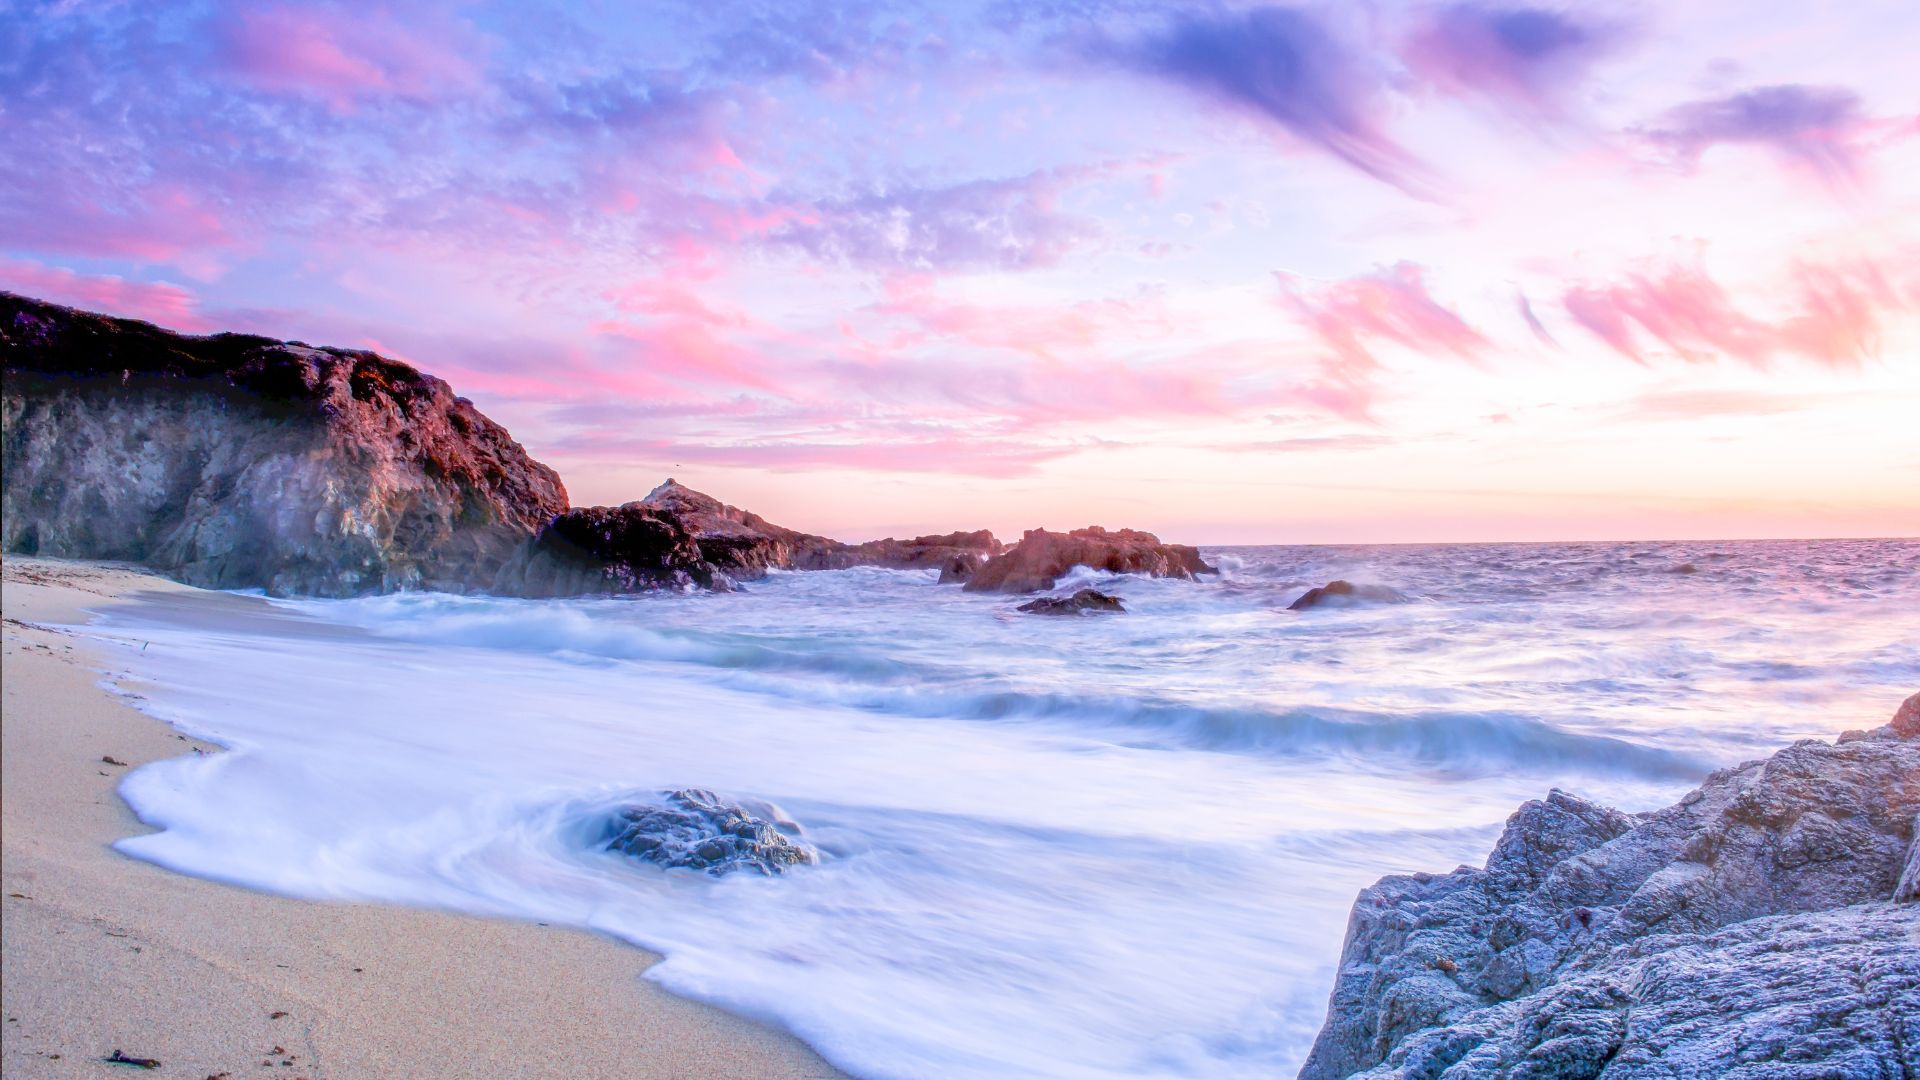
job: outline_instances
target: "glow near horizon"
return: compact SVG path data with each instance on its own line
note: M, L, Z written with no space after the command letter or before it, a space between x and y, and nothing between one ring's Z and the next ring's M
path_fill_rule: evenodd
M1608 13L1529 5L1149 6L1096 2L1044 19L1013 5L728 5L722 10L581 5L9 4L0 37L0 132L19 152L0 164L0 287L195 332L230 329L387 351L445 377L565 477L577 505L636 499L667 474L787 525L853 538L974 527L1136 526L1197 543L1920 535L1920 133L1919 18L1903 4L1852 4L1843 15L1718 3Z

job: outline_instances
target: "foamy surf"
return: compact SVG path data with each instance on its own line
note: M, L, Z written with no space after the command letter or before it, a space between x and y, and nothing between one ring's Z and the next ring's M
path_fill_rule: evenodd
M1848 727L1861 693L1920 681L1914 544L1711 546L1581 545L1499 548L1237 550L1224 581L1199 583L1077 577L1126 596L1131 615L1059 621L1012 615L1012 601L935 587L928 575L871 570L774 576L741 595L538 602L418 595L352 601L236 604L210 618L151 608L115 612L99 625L152 712L234 749L137 769L122 791L156 833L123 841L123 851L181 871L297 896L393 901L593 927L665 953L651 975L673 989L792 1029L850 1072L868 1076L1273 1076L1296 1068L1319 1023L1351 896L1382 873L1479 861L1515 803L1557 785L1633 808L1664 804L1707 770L1790 738ZM822 857L777 878L667 871L603 849L594 826L613 807L685 786L778 803ZM1284 611L1310 580L1389 581L1416 602L1298 614ZM1690 575L1645 568L1690 562L1708 569Z

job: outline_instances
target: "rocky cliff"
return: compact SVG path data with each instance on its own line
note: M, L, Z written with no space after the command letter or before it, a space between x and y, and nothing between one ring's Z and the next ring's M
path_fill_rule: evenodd
M497 583L499 590L529 596L556 596L700 587L726 589L736 582L760 578L769 570L825 570L869 565L902 568L941 567L956 559L980 559L1002 549L990 532L958 533L905 540L889 539L854 545L780 526L669 479L644 498L621 506L574 509L555 518L521 557L510 564Z
M5 479L0 491L0 544L6 551L141 562L206 587L264 587L275 593L342 595L407 588L488 588L503 565L568 505L560 479L441 380L371 352L324 348L237 334L194 337L0 293L0 441Z
M1920 1077L1920 709L1917 693L1889 725L1869 733L1849 732L1837 744L1803 741L1769 758L1718 772L1672 808L1630 816L1557 791L1515 813L1484 868L1387 878L1362 892L1354 905L1327 1020L1301 1076L1313 1080L1352 1076L1457 1078Z
M699 587L723 589L773 570L819 570L869 566L939 569L941 581L1016 593L1046 588L1072 565L1176 577L1208 570L1195 550L1129 530L1033 531L1011 552L985 530L850 544L780 526L669 480L641 500L620 506L570 509L562 481L443 381L378 354L235 334L195 337L0 292L0 433L5 481L0 487L0 548L10 552L140 562L198 586L331 596L414 589L555 596Z

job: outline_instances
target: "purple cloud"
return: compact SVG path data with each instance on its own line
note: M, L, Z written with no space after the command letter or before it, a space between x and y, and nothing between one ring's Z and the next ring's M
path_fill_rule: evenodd
M1843 88L1796 85L1780 85L1753 89L1722 98L1692 102L1669 112L1663 126L1647 132L1652 140L1671 149L1678 161L1690 168L1706 150L1717 144L1751 144L1765 147L1788 162L1807 169L1828 182L1850 179L1858 173L1858 154L1852 143L1864 122L1857 95Z
M1384 76L1368 61L1347 47L1313 16L1298 9L1267 7L1234 13L1185 14L1176 18L1169 28L1126 49L1108 50L1133 70L1177 82L1203 95L1278 125L1299 140L1327 152L1376 179L1406 189L1417 162L1382 132L1377 119Z
M1618 42L1621 34L1611 27L1548 9L1459 3L1441 9L1408 41L1403 58L1414 73L1446 93L1481 96L1505 107L1538 114L1558 112L1562 95L1585 75L1592 62Z

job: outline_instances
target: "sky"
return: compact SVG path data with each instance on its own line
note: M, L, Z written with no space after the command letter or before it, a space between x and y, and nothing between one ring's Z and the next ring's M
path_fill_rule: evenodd
M196 333L232 330L385 352L445 378L563 476L576 506L632 501L668 475L786 525L854 540L964 528L1138 527L1199 544L1920 535L1920 22L1912 2L1162 4L1093 0L967 3L204 3L0 0L0 288Z

